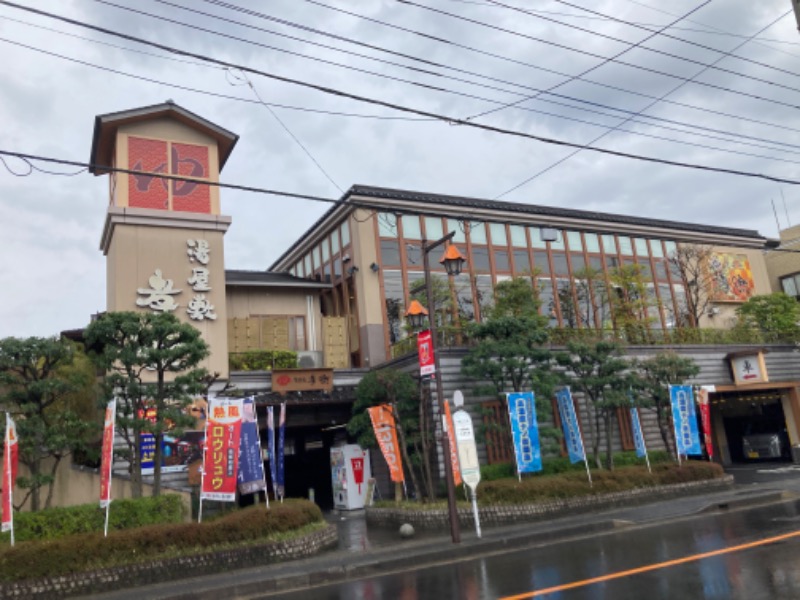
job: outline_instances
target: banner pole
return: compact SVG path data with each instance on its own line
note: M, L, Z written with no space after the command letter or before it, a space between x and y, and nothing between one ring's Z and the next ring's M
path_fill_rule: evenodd
M210 416L213 414L212 409L212 402L215 400L207 399L206 414L206 421L204 429L203 458L201 468L201 479L198 516L198 523L202 523L203 503L203 495L205 474L206 470L205 468L206 458L208 451L208 431Z
M477 508L476 490L470 487L472 499L472 505L477 537L479 539L482 537L480 523L478 507ZM467 488L466 484L464 487Z

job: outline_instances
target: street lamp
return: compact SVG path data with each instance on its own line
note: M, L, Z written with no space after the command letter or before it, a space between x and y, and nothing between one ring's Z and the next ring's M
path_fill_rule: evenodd
M451 241L455 234L455 230L432 244L422 239L422 250L427 302L433 317L428 320L431 333L431 347L434 357L436 390L438 403L439 413L443 420L442 433L440 438L444 459L445 473L448 501L448 509L451 534L453 543L460 543L460 532L456 504L449 438L445 432L444 417L444 397L439 357L435 349L435 342L437 335L434 302L429 264L429 252L446 242ZM465 260L454 244L450 244L446 249L443 257L440 261L444 266L448 276L454 276L460 273ZM415 328L421 327L428 312L418 301L413 300L405 314L410 325Z

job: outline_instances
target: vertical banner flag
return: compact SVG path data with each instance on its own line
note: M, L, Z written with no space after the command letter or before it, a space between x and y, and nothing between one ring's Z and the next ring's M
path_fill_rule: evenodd
M402 462L395 428L395 424L390 405L382 405L368 408L368 410L373 427L374 433L390 471L391 480L396 483L404 481Z
M559 414L564 434L564 439L570 460L573 464L585 460L585 450L583 445L581 432L579 427L570 389L569 387L564 387L556 392L556 396Z
M18 442L15 424L13 420L7 412L6 414L6 428L4 440L3 474L2 497L2 525L1 529L3 532L12 531L12 546L13 544L13 489L16 482L18 458Z
M709 399L709 394L710 390L705 386L701 386L698 393L698 399L705 446L707 454L710 461L713 457L713 443L711 433L710 404Z
M507 393L508 407L518 473L529 472L536 472L542 470L542 463L535 409L533 392L518 392L514 393Z
M115 422L116 398L108 402L105 414L102 446L101 463L100 508L107 508L111 501L111 476L113 464L113 451Z
M459 464L459 458L454 429L453 419L449 405L449 401L445 400L445 416L447 424L447 432L450 450L452 468L454 483L457 486L462 483L462 479Z
M669 387L676 440L676 448L678 453L684 455L697 455L702 454L697 423L692 385L670 385Z
M237 482L239 492L243 495L255 493L266 489L261 451L260 440L254 396L243 399L242 422L240 432L239 459Z
M267 428L269 460L270 473L274 497L277 499L278 496L276 486L277 473L276 456L275 424L274 419L274 407L270 406L267 409Z
M435 371L434 354L431 330L420 331L417 337L419 362L420 366L420 376L432 375Z
M635 446L636 455L640 458L645 457L646 453L646 450L643 433L639 416L638 407L631 407L630 411L632 432Z
M243 407L243 399L214 399L209 401L209 411L207 419L205 449L204 447L203 476L201 490L201 500L235 501L238 467L239 446Z
M276 478L275 483L276 495L283 500L285 488L284 463L285 422L286 420L286 404L284 401L280 407L276 453Z

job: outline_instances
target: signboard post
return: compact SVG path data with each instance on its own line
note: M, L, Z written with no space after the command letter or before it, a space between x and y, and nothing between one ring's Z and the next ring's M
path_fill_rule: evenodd
M455 432L455 437L458 453L459 464L462 480L470 489L477 538L481 538L481 532L479 514L477 506L476 489L481 479L480 468L475 440L472 420L469 414L461 408L463 404L463 396L457 391L454 395L454 404L459 408L453 415L453 425Z

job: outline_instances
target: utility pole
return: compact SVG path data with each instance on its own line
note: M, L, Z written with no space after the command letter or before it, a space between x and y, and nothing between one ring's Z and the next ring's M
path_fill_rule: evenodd
M790 0L791 3L794 10L794 11L798 26L798 30L800 30L800 0Z

